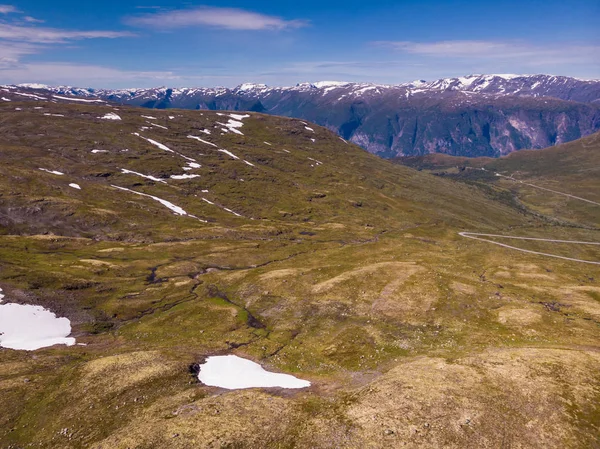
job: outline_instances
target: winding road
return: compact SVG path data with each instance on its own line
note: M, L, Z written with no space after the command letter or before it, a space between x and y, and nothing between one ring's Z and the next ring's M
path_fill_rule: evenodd
M600 262L596 261L591 261L573 258L546 253L528 250L505 244L481 237L491 237L512 239L521 240L541 241L555 243L563 243L585 245L595 245L600 246L600 242L595 242L575 241L550 239L534 238L513 236L467 232L459 232L459 235L463 237L486 242L494 244L503 247L527 253L539 255L588 264L600 265Z
M536 188L542 190L557 194L589 203L600 206L600 203L587 199L579 197L566 193L539 186L522 181L514 178L515 177L500 174L496 172L496 176L505 178L521 184Z

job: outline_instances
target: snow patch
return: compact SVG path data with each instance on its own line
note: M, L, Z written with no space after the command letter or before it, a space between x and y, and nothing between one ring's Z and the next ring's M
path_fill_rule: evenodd
M14 92L15 95L23 96L26 97L33 98L36 100L49 100L45 97L41 97L33 94L28 94L24 93Z
M162 150L170 152L176 154L181 157L189 161L195 162L195 159L191 158L188 157L171 149L165 145L161 143L148 138L142 136L138 133L132 133L135 135L142 138L143 139L156 146Z
M229 119L227 123L215 122L219 125L221 125L225 127L226 128L222 130L224 131L230 131L240 135L244 135L244 134L236 128L240 128L243 126L243 122L231 119ZM224 114L220 114L218 115L222 115Z
M98 117L98 118L106 120L113 120L118 121L122 120L120 116L112 112L106 114L102 117Z
M74 183L70 183L69 186L70 187L75 188L73 189L81 190L81 188L78 184Z
M121 169L122 174L133 174L154 181L163 183L167 183L165 181L159 178L149 175L145 175L141 173L125 169Z
M219 387L227 389L233 389L277 387L293 389L304 388L311 386L309 381L299 379L291 375L271 372L265 370L258 364L249 360L233 355L228 355L224 356L216 356L208 357L205 362L200 368L198 379L206 385Z
M105 103L105 101L97 99L93 100L74 98L70 97L66 97L55 95L51 97L58 99L70 101L88 103Z
M186 136L191 139L194 139L211 146L216 147L218 146L210 142L204 140L198 137L190 135ZM207 133L210 134L210 132Z
M123 187L121 187L114 185L110 185L113 187L121 190L126 191L142 196L148 197L154 200L159 202L171 210L177 215L188 215L188 213L183 209L166 200L147 194L128 189Z
M56 175L60 175L61 176L65 174L63 173L58 171L45 169L46 168L39 168L39 170L52 174Z
M224 153L237 160L241 159L235 155L231 152L227 150L222 149L218 149L218 151Z
M230 117L234 119L239 121L245 119L243 118L248 118L251 116L248 114L243 115L237 114L229 114Z
M173 179L180 180L187 179L191 179L196 178L201 176L197 174L184 174L182 175L171 175L170 178Z
M71 346L75 344L75 338L69 337L71 330L70 321L66 318L57 318L55 314L39 306L8 303L0 305L0 347L18 350L25 350L29 351L60 344ZM4 297L0 288L0 304Z

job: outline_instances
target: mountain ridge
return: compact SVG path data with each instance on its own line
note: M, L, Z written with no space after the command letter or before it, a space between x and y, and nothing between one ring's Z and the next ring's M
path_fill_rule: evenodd
M51 87L37 84L1 87L7 94L21 89L41 95L52 95L53 100L68 101L70 96L89 100L94 99L155 109L173 108L207 110L251 111L298 118L316 123L359 145L368 151L385 158L433 153L443 153L459 156L499 156L523 149L539 149L577 139L600 129L600 81L548 75L470 75L465 77L447 78L430 82L418 81L396 85L326 81L299 84L292 87L270 87L263 84L246 83L233 88L205 88L85 89L68 86Z

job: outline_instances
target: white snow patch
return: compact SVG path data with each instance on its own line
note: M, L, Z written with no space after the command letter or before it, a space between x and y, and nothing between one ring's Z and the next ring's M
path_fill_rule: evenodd
M216 356L208 357L205 363L200 368L198 379L206 385L219 387L227 389L236 389L270 387L277 387L295 389L308 387L311 385L309 381L299 379L291 375L278 373L269 372L265 370L258 364L249 360L233 355L228 355L224 356Z
M243 160L243 162L250 166L255 167L255 165L250 162L246 160Z
M157 120L157 118L152 116L141 115L142 118L144 118L152 120Z
M122 120L120 116L112 112L106 114L102 117L98 117L98 118L108 120L113 120L118 121Z
M37 100L49 100L45 97L41 97L33 94L28 94L24 93L14 92L15 95L17 95L32 98L33 98Z
M305 126L305 129L310 131L314 133L314 129L311 128L307 126Z
M235 155L231 152L227 150L222 149L218 149L218 151L224 153L237 160L240 159L240 158Z
M210 135L211 133L211 131L207 129L203 129L205 130L201 130L199 131L205 134Z
M94 100L66 97L55 95L54 95L51 97L58 99L70 101L80 102L89 103L105 103L105 101L97 99Z
M4 97L0 98L4 101L11 102L11 100L7 98Z
M91 150L91 153L97 154L100 153L106 153L109 151L105 150L104 150L95 149Z
M70 187L75 188L73 189L81 190L81 188L78 184L74 183L70 183L69 186Z
M229 114L230 117L236 120L243 120L244 118L248 118L251 116L248 114L243 115L235 114Z
M205 199L207 198L203 198L201 199L209 204L213 205L216 203L209 201L211 200Z
M21 83L16 86L21 87L33 89L47 89L50 87L49 86L44 84L38 83ZM15 87L10 87L13 88Z
M239 214L228 208L224 207L223 208L224 210L233 214L239 217L241 217L243 216ZM244 179L240 180L243 181L243 180Z
M139 195L151 198L159 202L171 210L177 215L188 215L188 213L180 207L175 205L168 201L151 195L139 192L122 187L117 186L115 185L111 185L112 187Z
M9 303L0 305L0 347L18 350L34 350L59 344L70 346L75 345L76 339L68 336L71 332L70 321L66 318L57 318L55 314L39 306ZM0 288L0 304L4 297Z
M332 81L319 81L312 84L317 88L321 88L340 87L349 84L348 82Z
M167 183L165 181L159 178L149 175L145 175L141 173L125 169L121 169L122 174L133 174L154 181L163 183Z
M272 144L268 142L264 141L263 143L269 146L272 146Z
M158 127L163 129L168 130L168 128L162 125L156 124L157 123L153 123L147 122L153 126Z
M201 165L197 163L193 162L188 162L187 166L188 165L191 168L201 168Z
M243 122L234 120L233 119L229 119L227 123L215 122L219 125L221 125L225 127L227 129L223 129L223 131L230 131L240 135L244 135L244 134L236 128L240 128L243 126ZM224 114L219 114L222 115Z
M132 133L135 135L145 140L163 150L166 151L176 154L181 157L189 161L195 162L195 159L186 156L171 149L165 145L163 144L148 138L146 138L142 136L138 133Z
M39 168L39 170L52 174L59 175L64 175L64 173L58 171L50 170L43 168Z
M196 178L201 176L197 174L184 174L182 175L171 175L170 178L173 179L180 180L187 179L191 179Z
M204 140L198 137L190 135L186 136L191 139L194 139L211 146L216 147L218 146L210 142ZM210 134L210 133L211 132L207 133Z

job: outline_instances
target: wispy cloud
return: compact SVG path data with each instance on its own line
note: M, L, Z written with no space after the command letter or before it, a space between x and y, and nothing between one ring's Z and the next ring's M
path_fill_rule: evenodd
M134 35L129 32L103 31L75 31L41 27L4 24L0 23L0 39L4 39L14 41L49 44L54 43L63 43L74 40L101 38L113 38L130 37Z
M11 67L17 65L23 56L33 54L39 52L39 47L26 43L14 43L11 45L0 45L0 71L4 68Z
M0 24L0 39L27 42L51 44L52 43L64 43L73 40L101 38L118 38L135 36L131 33L127 32L103 31L73 31L50 28L28 27Z
M0 4L0 14L18 13L20 12L15 6L3 4Z
M39 53L55 46L85 39L111 39L134 36L132 32L110 31L90 31L68 30L38 26L43 21L27 15L11 5L0 5L0 13L4 14L13 13L19 14L8 19L0 20L0 78L7 79L10 75L19 73L30 78L33 73L27 71L32 68L39 69L38 76L45 70L42 66L29 65L22 62L26 56ZM59 65L45 67L58 71Z
M600 45L588 44L574 44L564 43L558 44L538 45L525 42L515 41L456 40L428 42L396 41L381 41L372 43L377 46L390 48L399 52L415 55L430 57L449 59L510 60L518 60L524 64L532 66L550 64L589 63L600 59Z
M191 9L164 11L125 18L125 23L134 26L164 29L172 29L197 26L213 27L234 30L279 30L297 28L306 26L308 22L301 20L287 20L275 16L271 16L237 8L225 8L205 6L201 6Z
M25 22L32 23L44 23L44 20L37 19L31 16L26 16L22 18Z

